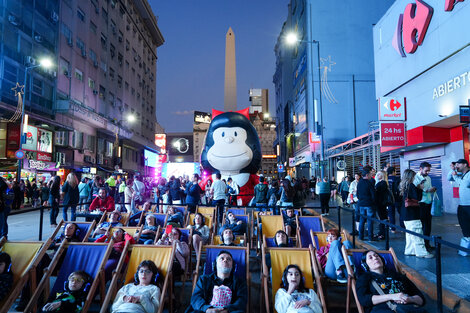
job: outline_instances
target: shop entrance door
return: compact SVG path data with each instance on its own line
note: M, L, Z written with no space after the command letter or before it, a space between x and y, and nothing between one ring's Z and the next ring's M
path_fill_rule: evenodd
M439 198L442 202L443 197L442 194L442 170L440 157L435 157L437 158L430 158L426 159L414 160L409 162L409 168L418 173L420 168L420 164L425 161L431 164L431 171L429 175L430 179L431 177L432 186L436 187L437 191L436 191Z

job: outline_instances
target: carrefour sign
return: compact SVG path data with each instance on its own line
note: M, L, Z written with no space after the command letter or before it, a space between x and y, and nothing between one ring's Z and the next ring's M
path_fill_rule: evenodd
M379 120L384 121L406 121L405 108L405 98L383 97L379 99Z

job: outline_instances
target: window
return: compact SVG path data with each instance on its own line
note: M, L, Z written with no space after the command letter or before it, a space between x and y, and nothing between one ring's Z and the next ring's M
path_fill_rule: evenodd
M108 22L108 14L106 10L102 7L102 15L103 19L107 25Z
M67 25L62 23L62 27L61 28L62 32L67 40L71 43L73 44L72 39L72 33L70 29Z
M123 55L120 53L118 53L118 62L120 66L121 67L122 67L123 59Z
M107 38L102 32L101 35L101 44L103 49L106 49L107 42Z
M106 89L102 86L100 84L99 91L99 95L100 99L101 99L105 100L106 98Z
M90 54L90 58L93 62L94 63L98 62L97 61L97 57L95 52L94 52L91 48L89 52Z
M90 27L89 27L91 31L95 34L97 33L97 27L90 19Z
M89 88L94 89L95 87L95 81L93 79L89 78L88 79L88 84Z
M115 73L114 69L111 67L110 67L109 71L109 75L112 80L114 79Z
M86 51L85 43L78 37L77 36L76 43L77 46L80 50L81 48L82 53L84 51Z
M42 96L43 90L43 83L40 79L34 78L33 79L33 92Z
M110 44L110 52L111 58L114 58L115 54L115 49L114 45Z
M126 80L125 85L125 89L128 90L129 88L129 84Z
M77 10L77 15L78 19L82 21L83 23L85 19L85 14L79 7Z
M108 72L107 71L107 65L105 61L101 60L100 66L104 73Z
M105 156L108 157L112 157L113 155L113 143L108 141L106 141L106 151Z
M76 69L75 70L75 78L81 81L83 81L83 74L80 70Z
M119 89L120 88L122 88L122 78L119 74L118 76L118 80L117 81Z
M60 73L64 74L65 76L69 76L69 72L70 64L68 61L61 57L59 61L59 69Z

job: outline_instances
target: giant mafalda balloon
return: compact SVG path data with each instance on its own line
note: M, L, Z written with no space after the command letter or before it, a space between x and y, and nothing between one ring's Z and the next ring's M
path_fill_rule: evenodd
M215 174L220 172L223 180L230 177L237 183L240 188L240 197L243 201L243 205L247 205L253 196L254 192L254 187L259 180L256 174L260 166L261 160L261 149L258 135L254 127L249 120L249 108L236 112L221 112L213 109L213 118L206 135L204 147L201 156L201 163L205 171L213 176L211 179L215 180ZM202 188L207 184L204 181Z

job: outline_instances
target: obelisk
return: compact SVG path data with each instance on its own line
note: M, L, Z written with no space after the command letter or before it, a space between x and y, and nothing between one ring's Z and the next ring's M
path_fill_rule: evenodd
M237 95L236 72L235 49L235 37L231 26L226 34L225 65L225 74L224 97L224 110L225 112L237 110Z

